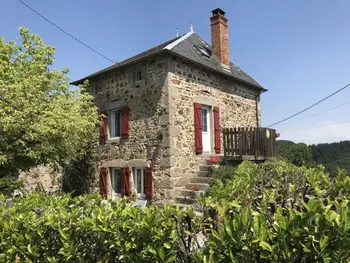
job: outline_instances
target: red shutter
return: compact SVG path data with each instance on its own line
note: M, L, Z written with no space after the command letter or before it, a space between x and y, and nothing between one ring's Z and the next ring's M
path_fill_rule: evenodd
M121 168L122 177L121 184L122 184L121 193L122 196L129 196L130 194L130 171L128 167L124 168Z
M121 138L123 138L125 139L129 137L129 108L128 106L124 106L121 110Z
M202 116L201 108L202 110L202 105L198 103L194 103L194 117L195 135L195 150L197 154L201 154L203 150L202 141Z
M107 133L108 126L107 122L108 114L107 112L104 112L101 114L105 115L102 119L100 129L100 142L105 142L107 140L108 136L108 131Z
M152 181L153 183L152 173L152 169L151 167L147 167L145 171L146 187L146 199L148 200L152 200L153 196Z
M215 147L215 153L219 154L220 152L221 154L221 148L220 131L220 122L219 109L218 107L214 107L214 129Z
M107 199L107 179L108 173L107 168L104 167L100 169L100 179L99 184L100 192L101 196L105 199Z

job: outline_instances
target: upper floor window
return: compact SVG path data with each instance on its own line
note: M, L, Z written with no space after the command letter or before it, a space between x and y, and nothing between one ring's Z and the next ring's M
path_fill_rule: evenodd
M110 113L110 137L113 138L117 138L121 137L121 111L119 110L112 110Z
M133 75L134 82L140 81L142 79L142 75L141 71L137 71L139 72L134 72Z
M129 107L125 105L124 107L118 108L108 107L111 109L103 112L104 117L101 122L100 131L100 144L104 144L108 139L120 139L118 138L127 139L129 136Z

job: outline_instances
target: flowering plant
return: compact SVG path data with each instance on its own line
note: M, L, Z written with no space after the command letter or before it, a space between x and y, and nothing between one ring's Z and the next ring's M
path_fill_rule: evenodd
M196 191L200 190L200 186L198 185L188 185L185 187L189 190L193 190Z
M208 159L208 163L213 164L217 164L221 162L223 160L218 156L213 156Z

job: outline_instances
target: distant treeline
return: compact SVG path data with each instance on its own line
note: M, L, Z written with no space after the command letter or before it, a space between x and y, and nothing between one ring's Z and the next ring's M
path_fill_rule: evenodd
M337 173L338 167L346 170L350 175L350 141L344 141L333 143L325 143L314 145L308 145L301 143L295 143L291 141L283 140L277 140L277 154L280 156L297 165L301 165L303 164L311 166L318 164L323 164L328 172L333 176Z

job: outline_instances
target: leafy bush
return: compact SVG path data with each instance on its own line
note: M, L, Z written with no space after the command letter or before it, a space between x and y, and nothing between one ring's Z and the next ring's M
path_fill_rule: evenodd
M99 159L98 157L99 155L96 148L92 145L89 145L84 152L84 154L80 157L70 161L64 168L63 185L62 190L67 193L71 193L72 196L76 196L84 194L90 194L94 192L94 188L97 187L96 182L96 176L97 164Z
M130 206L123 200L116 202L103 201L100 197L86 195L82 197L72 198L66 195L58 196L47 196L37 193L15 201L14 206L10 208L0 207L0 262L13 262L17 254L21 262L190 262L190 252L193 245L193 235L198 229L200 217L195 216L192 210L183 211L179 208L167 206L161 208L154 206L143 209Z
M23 180L17 178L13 176L8 176L0 178L0 194L7 196L10 196L15 190L19 190L23 189L24 185Z
M286 162L277 160L272 160L260 165L245 161L240 165L230 180L224 183L217 179L209 192L210 197L203 201L207 204L216 204L221 220L217 231L213 230L209 236L206 247L196 253L197 262L349 262L350 256L350 239L349 178L343 171L339 171L338 176L331 180L325 172L322 166L314 168L298 167Z
M229 175L230 168L217 170L217 178L209 192L209 196L200 200L203 204L203 215L197 215L190 209L183 209L167 206L161 207L153 206L143 209L130 206L125 200L107 202L98 196L88 195L73 198L68 195L57 195L47 196L41 193L28 195L21 199L15 199L14 205L10 208L0 204L0 262L13 262L17 254L20 262L185 262L193 263L258 262L350 262L350 214L349 199L350 180L344 171L340 170L335 178L329 179L322 166L313 168L299 167L280 160L271 160L261 165L248 162L243 163ZM198 249L197 235L207 233L204 247ZM0 202L5 203L5 197L0 195Z

